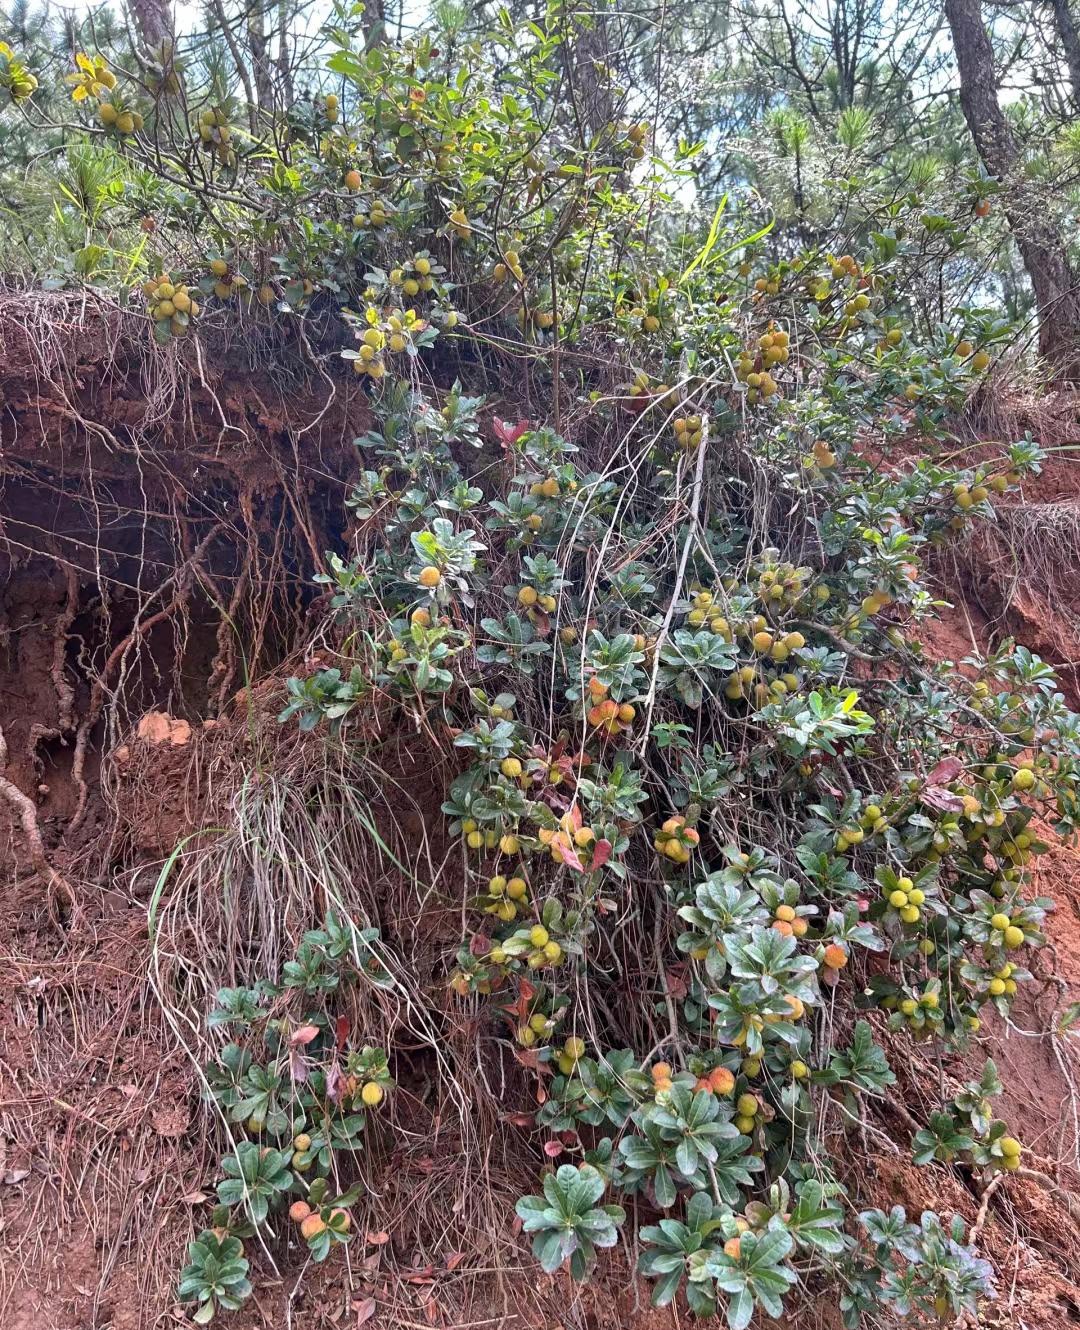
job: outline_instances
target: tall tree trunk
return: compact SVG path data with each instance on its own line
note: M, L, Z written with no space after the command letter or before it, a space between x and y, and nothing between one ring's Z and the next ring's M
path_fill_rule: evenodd
M271 62L268 53L268 41L265 29L265 18L262 0L251 0L247 16L248 41L251 53L257 99L260 110L267 114L272 114L274 107L274 93Z
M1055 29L1063 51L1069 73L1071 94L1074 105L1080 108L1080 36L1070 6L1069 0L1052 0Z
M173 20L171 0L129 0L129 8L145 52L150 54L159 61L166 57L171 63L172 56Z
M945 13L951 29L960 79L960 100L965 118L986 171L1001 183L1004 210L1033 289L1039 320L1039 350L1063 369L1075 371L1080 353L1080 289L1060 234L1048 214L1046 202L1024 178L1023 165L1016 142L998 101L991 42L982 21L980 0L945 0Z

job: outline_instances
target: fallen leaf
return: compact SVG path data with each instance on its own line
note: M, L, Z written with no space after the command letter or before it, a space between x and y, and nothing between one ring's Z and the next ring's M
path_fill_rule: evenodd
M954 756L943 758L929 773L926 778L927 785L944 785L953 780L963 772L964 766L960 759Z
M355 1301L351 1304L356 1313L356 1325L361 1326L369 1320L375 1315L377 1308L377 1304L375 1299L369 1297L358 1301Z
M388 1232L384 1231L367 1231L365 1235L365 1240L369 1245L380 1246L387 1244L390 1240L390 1236Z
M0 1178L0 1181L5 1185L16 1185L30 1176L31 1170L28 1168L14 1168L6 1171Z
M313 1024L309 1024L300 1027L291 1034L289 1043L293 1046L305 1046L312 1042L320 1033L319 1027Z
M446 1261L446 1267L447 1271L451 1271L457 1268L465 1258L465 1253L461 1251L454 1251L449 1254Z

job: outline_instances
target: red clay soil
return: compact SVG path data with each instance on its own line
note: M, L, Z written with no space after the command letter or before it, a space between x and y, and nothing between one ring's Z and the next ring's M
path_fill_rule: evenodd
M256 727L270 736L283 672L311 633L311 573L341 528L344 492L357 464L350 441L366 424L365 401L352 384L315 375L270 394L265 378L225 359L190 375L166 412L169 384L153 379L116 320L99 322L94 333L61 305L45 321L65 336L65 355L31 352L22 314L0 301L0 726L8 746L7 777L29 796L50 862L77 888L77 911L61 891L46 891L8 808L0 814L0 1330L140 1330L184 1320L171 1295L185 1242L206 1217L206 1185L214 1167L191 1061L148 984L154 961L146 910L158 865L181 838L208 822ZM452 1214L463 1158L428 1104L422 1049L403 1070L399 1131L386 1185L347 1261L315 1270L296 1259L277 1278L263 1261L252 1307L221 1322L230 1327L506 1327L510 1330L662 1330L691 1323L685 1311L656 1312L618 1254L592 1290L540 1275L506 1221L532 1166L505 1147L506 1122L484 1124L489 1247L467 1231L484 1225ZM1020 1123L1033 1167L1067 1189L1080 1188L1072 1043L1047 1034L1064 1004L1080 996L1080 852L1060 845L1041 860L1035 890L1056 899L1042 987L1005 1030L988 1023L978 1055L942 1068L910 1062L912 1112L940 1075L961 1080L992 1054L1006 1083L1001 1114ZM1020 1177L999 1186L983 1218L979 1246L998 1268L1001 1299L980 1324L1058 1330L1080 1321L1080 1240L1059 1193ZM944 591L955 607L922 634L932 656L956 660L1007 631L1059 664L1080 656L1068 636L1080 613L1080 557L1066 584L1076 592L1063 618L1037 597L1061 593L1064 569L1049 583L974 594L970 562L955 565ZM860 1185L877 1203L977 1217L980 1199L949 1170L914 1168L904 1151L879 1155ZM403 742L385 766L416 798L385 829L399 854L431 832L445 776ZM444 933L436 911L400 898L385 926L435 955ZM1023 496L1041 505L1080 503L1080 474L1057 462ZM835 1308L810 1298L789 1324L838 1330ZM258 649L244 662L221 631L223 603ZM91 679L105 671L107 687L96 703ZM417 1208L439 1219L430 1229L414 1221ZM199 543L218 522L223 534L203 550ZM244 693L244 668L265 682ZM436 839L427 852L437 862L446 848ZM68 698L56 678L77 681ZM454 1027L449 1041L477 1037Z

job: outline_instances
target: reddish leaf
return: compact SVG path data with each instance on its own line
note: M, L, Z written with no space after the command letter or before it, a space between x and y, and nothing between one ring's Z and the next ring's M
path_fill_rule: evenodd
M595 844L592 859L590 864L589 871L595 871L607 863L610 858L613 847L611 842L606 839L600 839Z
M425 1156L416 1161L416 1166L417 1170L426 1175L430 1174L433 1170L434 1166L434 1160L430 1157Z
M965 806L963 797L947 789L937 786L928 786L922 790L920 797L923 804L939 811L962 812Z
M956 779L965 769L960 759L954 756L950 756L941 760L926 777L926 784L931 785L944 785Z
M384 1231L376 1231L374 1232L369 1230L365 1234L365 1240L369 1245L380 1246L387 1244L390 1240L390 1236L388 1232Z
M554 843L557 847L564 863L578 872L585 873L585 867L576 851L565 836L560 835L555 837Z
M405 1276L407 1282L423 1286L425 1285L430 1286L434 1272L434 1265L428 1264Z
M424 1310L426 1318L431 1325L435 1325L439 1318L439 1307L433 1297L429 1295L424 1304Z
M372 1298L369 1297L352 1303L352 1307L356 1312L356 1327L361 1326L369 1320L375 1315L377 1308L377 1302Z
M339 1015L335 1024L335 1035L336 1045L339 1051L344 1048L348 1036L349 1028L349 1021L348 1017L344 1015Z
M483 932L479 932L471 936L469 950L471 955L477 957L486 955L490 948L490 940Z
M313 1024L309 1024L300 1027L291 1034L289 1042L292 1047L304 1047L311 1043L320 1033L319 1027Z
M514 1125L524 1128L533 1126L533 1115L525 1113L510 1114L508 1120Z
M299 1084L305 1083L308 1078L308 1060L301 1048L294 1048L290 1050L289 1057L290 1074L293 1081Z
M519 1048L514 1049L514 1055L519 1064L529 1069L535 1070L538 1066L538 1053L537 1049Z
M564 1148L562 1142L558 1140L550 1140L544 1143L543 1150L545 1154L550 1158L555 1158L562 1154Z
M518 441L530 428L529 420L519 420L515 425L493 417L492 426L494 434L504 448L508 448Z
M461 1251L454 1251L449 1254L446 1261L446 1267L447 1271L451 1271L457 1268L465 1258L465 1253Z
M342 1086L344 1079L339 1065L335 1062L329 1068L326 1075L326 1089L328 1098L335 1103L340 1102Z
M576 831L582 827L583 823L579 804L575 801L568 810L568 814L572 828Z

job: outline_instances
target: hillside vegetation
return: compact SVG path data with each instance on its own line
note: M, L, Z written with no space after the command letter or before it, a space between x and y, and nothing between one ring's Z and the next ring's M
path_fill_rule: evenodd
M1030 1140L1022 1096L1002 1093L999 1049L1036 1034L1072 1107L1073 998L1046 945L1054 903L1032 883L1041 856L1070 839L1080 818L1080 724L1050 661L999 632L948 654L934 649L948 586L978 583L980 551L1005 548L1019 565L1072 546L1059 515L1016 546L1017 511L1059 451L1014 406L1074 366L1075 285L1066 234L1073 138L1051 97L1000 107L992 81L999 31L965 0L946 5L961 94L917 114L899 86L915 49L897 34L872 78L858 62L807 82L802 46L746 48L732 67L731 33L668 29L636 11L438 12L412 36L363 8L337 10L316 34L283 8L277 36L214 5L192 35L176 37L165 10L133 0L129 26L101 15L67 27L71 58L25 13L0 51L4 400L6 622L35 691L32 705L0 715L0 798L10 823L13 955L96 956L128 927L135 1013L69 975L72 1050L81 1024L119 1032L99 1090L149 1083L116 1059L133 1020L162 1053L153 1126L177 1153L141 1171L160 1182L169 1267L143 1273L136 1324L264 1317L284 1278L289 1310L310 1280L359 1324L485 1324L438 1285L461 1271L510 1325L587 1315L566 1280L623 1287L725 1324L976 1325L1013 1278L983 1230L1011 1185L1072 1216L1076 1141ZM123 1108L75 1106L48 1078L46 1047L11 1072L12 1140L28 1151L58 1104L78 1132ZM916 1207L877 1170L910 1166L934 1178ZM682 62L713 69L697 95L668 101ZM1019 68L1045 68L1047 52L1018 45ZM37 998L56 1020L59 969ZM8 1015L27 1020L22 975Z

